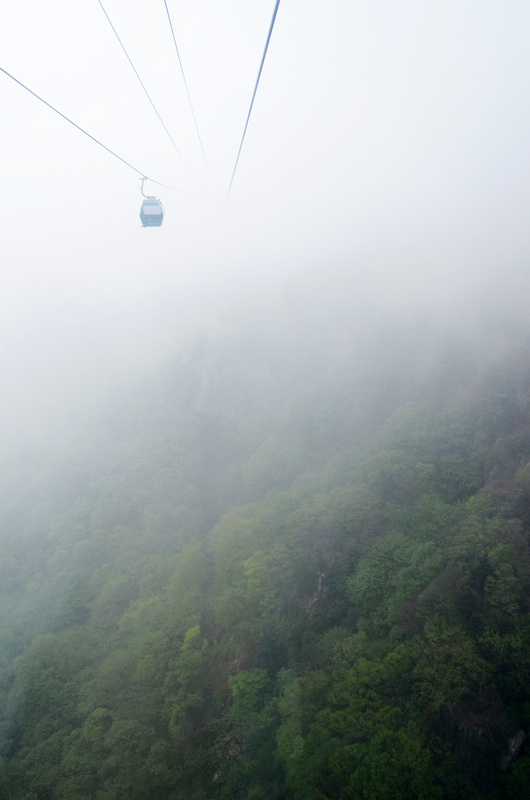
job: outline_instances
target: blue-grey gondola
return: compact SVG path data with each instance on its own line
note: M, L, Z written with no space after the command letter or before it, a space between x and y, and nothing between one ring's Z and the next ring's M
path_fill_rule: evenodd
M143 201L140 212L140 218L143 227L160 227L162 224L164 216L164 210L160 201L155 198L150 198Z
M153 196L145 195L143 189L144 181L148 179L145 177L141 177L141 192L145 199L142 203L140 211L140 218L143 227L160 227L162 224L164 216L164 210L162 204L159 199Z

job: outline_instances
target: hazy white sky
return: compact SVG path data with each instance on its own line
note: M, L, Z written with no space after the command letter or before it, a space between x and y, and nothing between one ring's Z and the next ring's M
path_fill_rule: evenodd
M105 0L104 5L191 172L182 165L124 55L97 0L19 0L4 6L0 31L1 66L144 173L178 190L145 185L163 200L167 215L162 229L142 230L138 215L141 201L139 176L0 73L2 175L0 341L4 362L25 360L30 373L44 363L71 363L83 338L86 356L97 360L102 337L109 352L140 350L148 332L168 338L174 320L203 305L228 302L244 285L264 285L306 267L352 266L361 283L368 278L389 293L446 292L460 273L529 261L530 169L530 6L527 0L325 0L282 0L243 153L230 198L227 191L275 0L167 0L209 166L206 170L196 137L162 0Z

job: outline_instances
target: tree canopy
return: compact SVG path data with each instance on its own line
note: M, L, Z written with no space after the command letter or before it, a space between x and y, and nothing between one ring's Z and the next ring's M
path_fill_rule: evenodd
M376 320L325 307L278 317L276 326L248 322L197 340L168 367L110 406L100 420L64 451L30 462L14 477L8 463L0 475L0 797L9 800L265 800L357 800L515 799L524 795L530 774L530 758L523 742L530 722L530 338L511 334L490 353L486 327L480 340L461 331L443 335L435 323Z

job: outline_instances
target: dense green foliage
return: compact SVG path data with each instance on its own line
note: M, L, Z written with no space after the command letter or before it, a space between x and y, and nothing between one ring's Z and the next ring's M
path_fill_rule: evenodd
M163 373L140 386L62 456L34 456L31 464L6 465L1 487L0 798L7 800L284 800L367 800L506 799L524 797L530 777L530 754L509 758L510 742L530 724L530 340L518 333L444 333L434 322L405 325L379 317L373 325L359 310L322 301L318 309L277 312L274 327L256 322L198 340Z

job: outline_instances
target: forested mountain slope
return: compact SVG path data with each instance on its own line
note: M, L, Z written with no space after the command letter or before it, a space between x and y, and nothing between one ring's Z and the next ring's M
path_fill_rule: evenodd
M297 300L271 301L192 341L169 365L109 405L104 415L59 454L42 454L30 464L6 465L1 477L0 797L12 800L177 800L275 800L422 800L523 797L530 781L530 758L523 742L530 722L530 336L528 330L496 321L459 323L430 314L394 315L329 291L315 298L313 286Z

